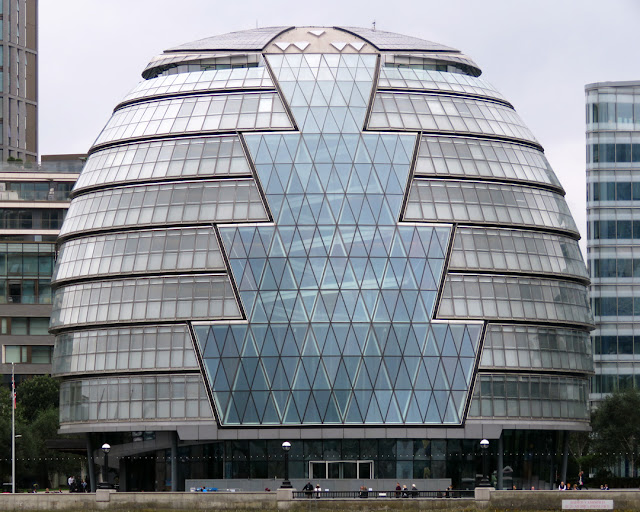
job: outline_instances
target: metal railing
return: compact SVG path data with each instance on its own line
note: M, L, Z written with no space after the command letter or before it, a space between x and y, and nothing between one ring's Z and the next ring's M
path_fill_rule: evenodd
M431 498L437 499L448 498L474 498L474 490L456 490L430 491L410 490L403 491L376 491L372 490L362 491L327 491L323 490L319 491L314 490L310 491L293 491L293 499L367 499L371 498L380 499L392 499Z

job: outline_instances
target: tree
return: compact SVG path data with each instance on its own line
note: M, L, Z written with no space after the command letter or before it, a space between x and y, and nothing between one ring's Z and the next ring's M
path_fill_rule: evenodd
M22 454L24 458L23 465L23 475L30 475L32 481L38 482L41 487L50 487L54 472L65 475L76 474L79 466L86 458L55 451L47 447L47 441L59 438L57 431L59 427L59 414L58 409L53 407L38 412L33 422L24 425L23 448Z
M595 453L610 465L622 457L629 461L631 475L635 477L635 468L640 457L639 449L640 443L640 392L635 387L613 393L601 402L592 416L592 422L594 446Z
M62 438L57 432L59 428L59 383L48 375L33 377L22 382L17 389L17 407L15 413L15 428L20 437L16 441L16 482L28 486L37 481L41 488L50 486L52 475L57 472L67 475L76 473L84 458L52 450L47 447L47 441ZM0 452L7 455L0 459L0 476L5 483L11 480L11 427L12 405L10 390L5 387L0 387Z
M48 375L39 375L28 379L22 382L17 389L17 398L19 405L19 411L23 418L28 421L33 421L40 412L52 408L57 408L59 404L59 382Z

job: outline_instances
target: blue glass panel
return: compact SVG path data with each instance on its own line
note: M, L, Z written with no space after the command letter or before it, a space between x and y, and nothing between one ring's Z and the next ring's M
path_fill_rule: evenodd
M376 64L375 55L322 56L315 59L312 70L307 58L290 55L270 61L301 132L253 134L244 136L275 223L270 226L227 226L219 228L248 323L197 329L197 337L222 424L356 424L364 422L379 424L461 424L478 347L481 325L432 322L435 299L440 285L451 228L398 223L417 134L362 132ZM314 79L321 68L330 71L321 82ZM251 360L238 366L238 353ZM221 395L231 388L232 396Z

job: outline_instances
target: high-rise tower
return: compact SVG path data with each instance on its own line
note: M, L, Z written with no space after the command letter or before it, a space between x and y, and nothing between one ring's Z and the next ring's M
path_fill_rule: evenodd
M591 391L591 399L596 401L614 390L631 386L640 387L640 138L640 81L594 83L586 86L587 160L587 176L588 260L592 283L591 298L596 327L592 334L594 344L595 375Z
M0 161L14 160L36 161L38 153L38 116L37 111L38 89L37 51L38 45L37 23L38 15L38 0L0 0L1 31L0 36L0 98Z

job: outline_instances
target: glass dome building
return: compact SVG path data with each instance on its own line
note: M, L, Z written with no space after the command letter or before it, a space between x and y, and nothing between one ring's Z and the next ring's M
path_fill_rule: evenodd
M592 321L587 294L588 276L577 242L579 235L559 183L540 146L511 104L486 81L474 61L451 47L388 32L349 27L270 27L212 37L167 50L148 64L141 82L118 106L91 149L60 234L51 330L56 336L54 371L61 379L61 432L90 434L96 443L109 438L124 488L148 488L141 473L180 489L186 482L249 479L260 489L283 472L282 441L291 441L290 476L294 479L331 479L333 490L349 479L422 480L420 488L473 485L479 467L479 439L489 438L497 486L549 486L554 471L566 471L567 432L588 429L588 379L593 367L589 337Z

